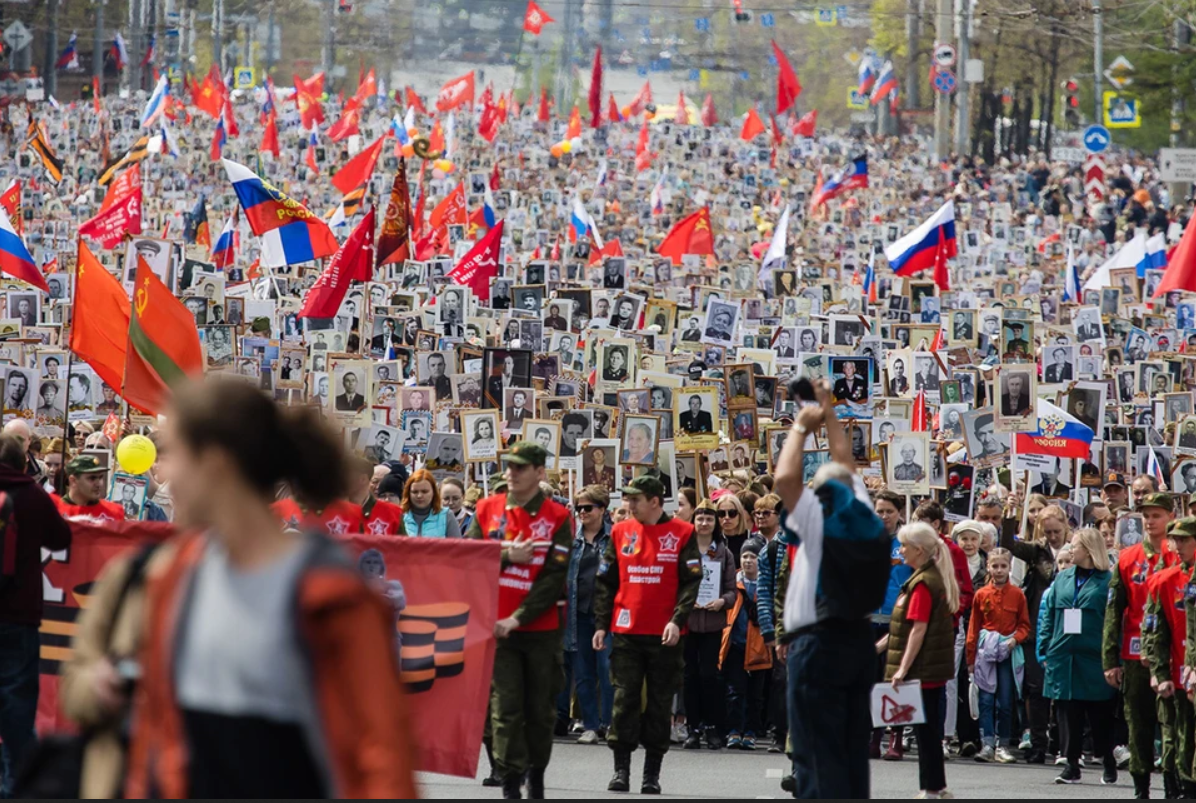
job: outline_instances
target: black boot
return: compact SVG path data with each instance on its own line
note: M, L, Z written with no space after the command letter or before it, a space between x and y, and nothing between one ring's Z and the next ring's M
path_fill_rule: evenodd
M503 799L523 799L522 790L523 775L509 775L502 780Z
M1167 799L1180 799L1182 796L1180 790L1179 778L1175 771L1168 771L1163 774L1165 792L1164 797Z
M1150 790L1151 778L1150 774L1135 774L1133 777L1135 792L1134 799L1150 799Z
M646 755L641 790L641 794L648 795L660 795L662 791L660 783L660 774L662 762L662 755L650 753Z
M502 781L498 774L495 763L492 746L488 743L485 743L485 748L490 770L489 775L483 779L482 784L484 787L495 788L502 786Z
M1183 793L1182 796L1183 799L1196 799L1196 782L1186 781L1181 781L1181 785Z
M630 751L618 750L614 752L614 758L615 772L608 786L608 791L613 792L630 792L630 778L631 756Z
M531 768L528 772L527 780L528 790L528 799L545 799L545 769L541 768Z

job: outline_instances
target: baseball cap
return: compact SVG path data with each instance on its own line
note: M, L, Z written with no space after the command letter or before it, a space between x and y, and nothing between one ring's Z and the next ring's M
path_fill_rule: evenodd
M1127 484L1124 474L1116 472L1111 472L1106 475L1104 484L1106 487L1110 485L1120 485L1126 488Z
M548 453L540 445L527 441L519 441L508 452L503 455L503 459L512 464L522 466L532 465L538 467L545 467Z
M71 460L66 467L66 472L67 476L102 472L106 472L109 469L99 463L94 456L88 455L82 455Z
M1143 509L1149 507L1155 507L1162 508L1170 512L1174 509L1173 499L1171 495L1167 493L1157 492L1145 496L1139 507Z
M622 488L623 495L643 495L663 498L665 494L664 486L660 480L652 476L645 475L635 478L626 486Z
M1170 524L1168 528L1168 534L1172 537L1196 537L1196 517L1189 516L1175 521Z

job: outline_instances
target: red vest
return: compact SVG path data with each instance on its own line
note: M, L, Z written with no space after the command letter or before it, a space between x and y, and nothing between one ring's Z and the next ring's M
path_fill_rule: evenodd
M525 564L511 564L502 570L499 582L498 615L499 620L512 616L523 603L554 547L552 540L555 533L570 517L568 509L551 499L544 499L534 518L522 507L506 508L506 493L486 497L477 504L475 514L484 537L497 540L510 541L531 538L536 541L532 562ZM560 619L557 609L554 605L536 620L522 625L520 631L549 631L559 629Z
M362 507L362 533L391 536L398 536L403 514L402 508L398 505L371 497L366 506Z
M1120 580L1126 589L1128 603L1124 612L1122 628L1121 660L1141 660L1141 630L1147 599L1147 581L1157 572L1177 564L1180 559L1165 541L1162 550L1152 558L1147 558L1144 544L1138 544L1120 553L1117 570L1120 575Z
M1161 617L1165 618L1170 634L1170 657L1171 679L1178 687L1182 689L1181 674L1184 664L1187 621L1185 604L1187 591L1191 578L1191 572L1183 570L1182 566L1176 565L1155 574L1148 583L1149 594L1158 601Z
M619 634L660 636L673 617L677 602L680 572L694 568L679 566L679 554L693 536L694 530L692 525L674 517L663 524L644 526L632 517L613 526L611 536L618 563L619 587L614 606L611 631Z
M101 520L108 520L115 523L126 519L125 512L123 506L115 502L107 500L101 500L92 505L81 505L69 503L57 495L51 495L60 513L64 518L83 517L91 517Z
M304 511L294 499L289 498L277 501L271 506L275 513L287 526L296 529L302 528L316 530L334 537L341 537L362 532L362 516L361 507L347 500L337 500L321 511Z

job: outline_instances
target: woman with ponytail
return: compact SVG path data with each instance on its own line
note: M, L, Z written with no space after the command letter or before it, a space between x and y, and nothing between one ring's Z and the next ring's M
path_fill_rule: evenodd
M942 729L947 683L955 674L955 654L954 615L960 606L960 594L949 549L933 528L923 522L903 526L898 533L902 557L913 573L903 586L892 613L890 633L877 644L878 653L888 653L885 678L895 689L902 683L920 681L926 723L915 727L918 749L921 798L953 798L947 790L942 747Z
M319 534L283 527L270 505L284 483L305 509L320 510L345 494L345 460L338 440L315 415L300 408L283 408L246 383L210 380L177 393L164 430L163 461L174 492L175 521L185 532L150 570L146 590L147 628L135 690L127 798L416 797L412 744L405 700L398 676L393 609L370 586L340 545ZM374 579L386 569L370 564Z

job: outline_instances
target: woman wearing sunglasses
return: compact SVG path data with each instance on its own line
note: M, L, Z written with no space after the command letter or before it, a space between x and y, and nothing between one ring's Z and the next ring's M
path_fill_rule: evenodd
M726 493L716 500L719 532L726 543L733 556L736 570L740 569L740 555L743 545L751 534L751 523L741 500L734 493Z
M567 585L569 600L565 637L566 660L572 656L577 695L582 714L583 732L577 742L588 745L595 744L612 721L613 691L610 677L609 658L612 640L607 640L604 651L595 651L592 644L595 630L593 603L597 572L610 540L611 523L606 514L609 503L609 493L603 485L590 485L583 488L575 497L574 510L578 524L569 564Z
M699 749L704 731L707 747L713 751L723 748L726 713L726 690L719 671L719 662L723 630L727 626L726 610L734 605L737 596L735 559L725 540L718 533L718 510L714 503L704 499L694 512L695 535L703 564L703 580L694 609L689 615L685 645L684 701L690 730L684 749Z

